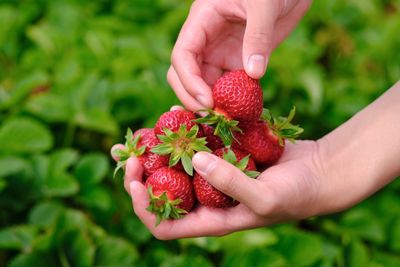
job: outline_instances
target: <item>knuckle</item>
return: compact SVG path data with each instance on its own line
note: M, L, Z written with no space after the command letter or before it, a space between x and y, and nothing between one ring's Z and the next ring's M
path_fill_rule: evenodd
M257 203L253 210L257 215L262 217L269 216L273 214L278 210L279 210L279 204L278 199L274 193L274 192L265 188L261 186L259 186L260 192L258 195L260 196L257 201L256 203Z
M236 190L236 177L237 173L234 171L230 169L228 170L224 170L225 174L223 178L222 180L221 178L221 189L228 192L232 192Z
M247 38L247 42L250 44L255 45L259 47L268 47L272 45L272 41L270 37L269 39L269 34L265 31L261 30L257 30L249 34Z

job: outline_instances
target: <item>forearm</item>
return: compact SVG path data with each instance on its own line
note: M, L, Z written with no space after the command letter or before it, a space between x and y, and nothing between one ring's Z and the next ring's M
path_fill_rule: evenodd
M321 168L324 173L324 178L331 180L325 184L329 184L329 188L324 188L323 194L327 196L327 208L324 212L340 210L353 205L370 195L384 186L400 175L400 81L383 95L348 121L320 140L321 162L325 162ZM343 191L343 187L348 189Z

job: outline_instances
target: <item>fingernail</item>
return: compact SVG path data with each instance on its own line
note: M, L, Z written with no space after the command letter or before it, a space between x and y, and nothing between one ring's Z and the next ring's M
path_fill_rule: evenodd
M210 153L204 152L199 152L193 157L192 162L196 170L200 175L204 176L210 173L215 167L216 163L214 157L209 154Z
M134 202L135 195L139 184L139 183L140 182L134 181L130 183L130 187L131 197Z
M247 63L247 68L250 74L253 78L261 78L263 75L264 74L267 62L267 60L263 55L259 54L254 54L250 56Z
M205 96L201 95L196 95L196 97L197 101L205 107L209 107L209 103L208 99Z

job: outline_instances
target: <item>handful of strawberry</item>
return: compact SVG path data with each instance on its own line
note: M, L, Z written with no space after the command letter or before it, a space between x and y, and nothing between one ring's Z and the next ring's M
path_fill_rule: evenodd
M268 110L263 109L263 100L262 91L259 81L251 78L242 70L227 72L215 82L213 89L213 95L215 106L213 110L202 110L208 113L205 117L197 117L195 113L185 110L179 110L169 111L161 115L153 129L140 129L133 133L128 129L126 139L125 148L113 151L114 155L119 159L115 173L125 165L127 160L131 156L136 156L143 167L145 184L148 189L150 200L148 210L157 216L157 224L166 219L178 219L192 210L197 201L201 205L216 208L225 208L235 206L238 202L216 189L197 173L194 172L191 160L195 153L201 151L210 152L234 165L250 177L254 178L258 176L257 167L261 169L273 165L282 155L285 145L285 140L294 141L303 130L299 127L291 124L295 111L294 107L287 118L280 117L274 118Z

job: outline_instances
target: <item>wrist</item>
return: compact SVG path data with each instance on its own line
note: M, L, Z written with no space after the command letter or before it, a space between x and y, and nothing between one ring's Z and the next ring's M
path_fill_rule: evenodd
M400 173L400 165L397 160L400 156L400 121L397 116L400 112L400 83L397 83L383 95L348 121L318 141L322 178L322 208L321 213L335 212L352 206L369 196L396 178Z

